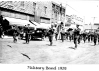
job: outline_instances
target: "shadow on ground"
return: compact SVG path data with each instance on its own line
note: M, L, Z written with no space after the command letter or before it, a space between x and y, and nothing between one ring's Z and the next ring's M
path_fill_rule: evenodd
M48 46L57 46L55 45L45 44Z
M32 39L29 41L42 41L44 40L38 39ZM21 40L25 40L27 39L23 39Z
M68 47L71 49L76 49L73 47Z

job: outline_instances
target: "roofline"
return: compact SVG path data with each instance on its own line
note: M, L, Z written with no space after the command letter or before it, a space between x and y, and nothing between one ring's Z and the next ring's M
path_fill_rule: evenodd
M26 13L14 10L5 8L4 7L0 7L0 9L6 11L10 11L19 13L31 16L35 16L32 14Z
M55 2L51 1L51 3L55 4L59 6L61 5ZM65 7L63 6L61 7L65 9Z

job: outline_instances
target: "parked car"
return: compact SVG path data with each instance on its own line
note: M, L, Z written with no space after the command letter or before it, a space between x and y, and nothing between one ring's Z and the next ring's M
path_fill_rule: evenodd
M37 28L36 30L31 33L31 39L39 39L43 40L45 35L44 30L45 29Z

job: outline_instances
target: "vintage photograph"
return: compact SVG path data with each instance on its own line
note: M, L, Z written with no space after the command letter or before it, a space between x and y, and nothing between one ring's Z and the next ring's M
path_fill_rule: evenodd
M0 1L0 64L99 64L99 1L88 1L76 1L62 0L44 1L36 1L30 0L32 1Z

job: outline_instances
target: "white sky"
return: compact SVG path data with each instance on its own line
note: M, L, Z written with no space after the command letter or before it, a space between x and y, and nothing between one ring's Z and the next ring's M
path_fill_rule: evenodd
M85 16L85 23L88 24L91 22L92 24L93 22L93 18L91 17L96 17L94 21L95 23L99 23L99 1L97 0L98 1L95 0L91 1L93 0L88 1L90 0L85 0L81 1L81 0L80 1L76 0L77 1L73 0L72 1L70 0L55 0L55 2L60 3L64 4L62 5L66 7L66 14L70 14L68 15L72 14L70 15L75 14L84 18ZM67 6L65 5L68 4ZM69 5L69 6L68 7L68 5ZM71 7L72 7L72 8L71 9Z
M85 16L85 23L88 23L93 21L93 18L91 17L96 17L94 22L99 22L98 20L99 18L99 1L82 1L76 2L77 1L73 2L67 2L67 4L68 4L78 11L78 13L79 13L84 16ZM67 10L68 10L68 9L67 8Z

